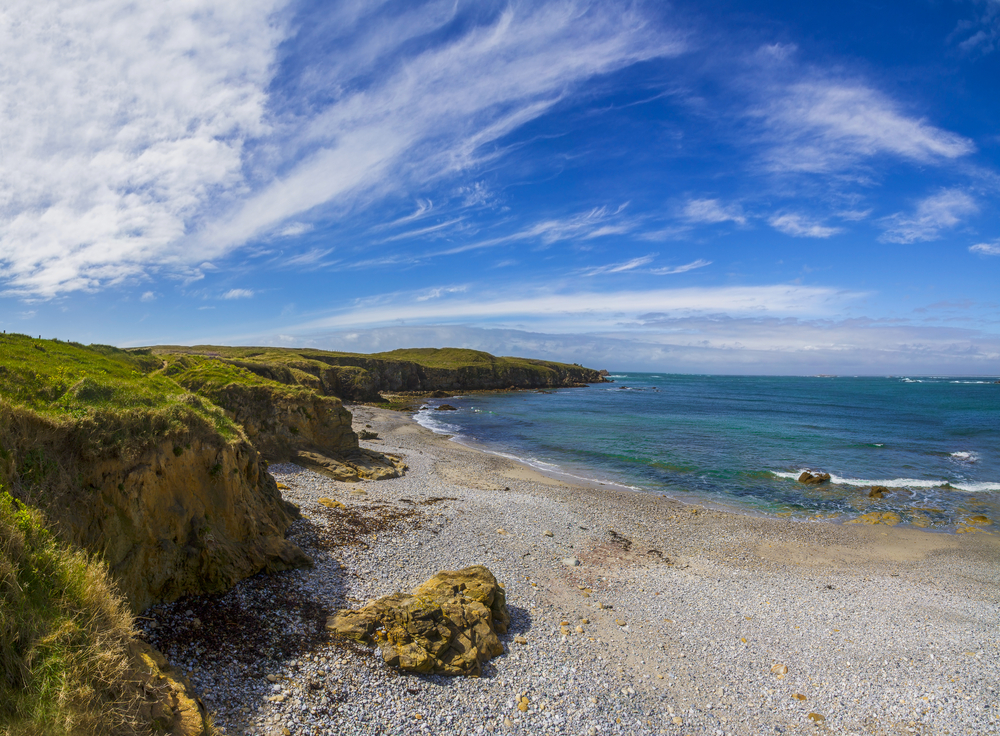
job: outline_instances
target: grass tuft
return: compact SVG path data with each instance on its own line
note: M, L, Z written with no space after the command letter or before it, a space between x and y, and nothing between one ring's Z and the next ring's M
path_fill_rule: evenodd
M86 736L148 733L139 719L140 698L131 674L128 645L135 634L130 609L112 585L104 565L58 542L46 528L40 514L18 502L4 490L0 490L0 693L0 734L7 736Z

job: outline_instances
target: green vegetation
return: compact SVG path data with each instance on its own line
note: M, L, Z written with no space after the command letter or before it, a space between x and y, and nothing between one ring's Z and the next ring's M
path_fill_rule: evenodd
M240 431L217 407L192 394L170 378L158 372L163 360L148 354L129 352L106 346L90 346L47 340L35 340L24 335L0 334L0 444L9 447L14 438L6 437L17 415L31 414L65 426L71 424L76 445L66 450L100 455L131 456L167 438L177 438L193 433L200 435L219 435L226 440L237 437Z
M198 357L210 359L217 367L197 369L223 376L223 365L245 370L227 375L235 382L252 382L252 376L287 385L298 385L347 400L371 402L381 406L384 402L379 392L419 392L440 389L461 390L556 387L603 380L597 372L580 366L537 360L507 357L496 357L481 351L456 348L401 349L370 355L310 349L204 346L185 347L156 346L143 351L190 369L197 364L186 362ZM191 382L181 381L190 388Z
M46 528L40 515L14 500L6 491L0 489L0 692L0 734L39 736L144 733L138 717L140 701L129 667L128 645L134 634L131 613L124 599L116 592L102 564L57 542Z

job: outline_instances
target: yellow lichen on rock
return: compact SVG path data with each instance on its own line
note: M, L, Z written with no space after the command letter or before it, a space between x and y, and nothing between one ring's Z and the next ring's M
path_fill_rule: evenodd
M334 634L367 644L378 644L385 662L399 669L424 673L479 676L484 662L505 651L496 634L505 633L510 620L503 591L490 571L481 565L457 571L443 571L414 589L410 594L398 593L371 602L359 610L340 610L328 619L327 629Z
M894 512L876 512L867 513L860 516L856 519L846 522L849 524L859 524L895 526L901 522L901 518L899 514Z
M323 506L328 508L339 509L346 509L346 505L341 502L326 497L322 497L318 499L318 503Z

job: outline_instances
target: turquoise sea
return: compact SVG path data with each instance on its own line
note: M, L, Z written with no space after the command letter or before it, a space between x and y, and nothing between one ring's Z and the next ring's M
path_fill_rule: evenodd
M433 430L455 435L456 440L521 460L544 471L607 484L616 484L685 501L737 508L750 512L847 521L872 512L899 514L903 523L946 531L969 531L969 520L984 515L1000 527L1000 387L995 378L913 377L750 377L623 373L609 376L615 382L583 388L466 395L431 401L416 415L417 421ZM795 480L804 469L831 473L832 483L808 487ZM887 486L891 493L879 500L867 496L871 485ZM443 403L456 407L458 411L435 411Z

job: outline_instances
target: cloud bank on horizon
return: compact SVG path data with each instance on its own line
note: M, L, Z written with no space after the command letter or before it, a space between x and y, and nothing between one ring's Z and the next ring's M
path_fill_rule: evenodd
M820 10L776 3L518 2L220 0L151 6L116 0L12 0L0 13L0 319L5 329L114 344L220 342L295 344L363 350L448 343L623 368L709 372L907 372L1000 373L1000 176L998 0L874 9L860 2Z

